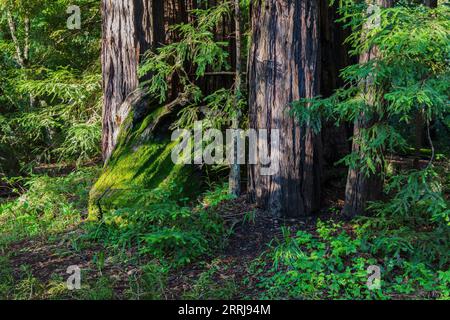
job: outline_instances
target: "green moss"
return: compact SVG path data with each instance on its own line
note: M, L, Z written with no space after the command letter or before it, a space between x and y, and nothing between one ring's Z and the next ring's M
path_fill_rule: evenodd
M130 125L131 114L125 123L118 145L108 164L104 169L100 177L90 192L89 217L93 219L97 219L103 204L109 207L119 208L125 206L128 201L132 201L131 196L137 192L159 189L170 194L173 198L188 197L194 191L198 191L200 187L198 179L191 179L195 172L192 166L177 165L172 162L171 153L177 142L171 142L169 138L156 138L149 136L146 130L158 117L162 112L160 107L149 115L140 123L134 126Z

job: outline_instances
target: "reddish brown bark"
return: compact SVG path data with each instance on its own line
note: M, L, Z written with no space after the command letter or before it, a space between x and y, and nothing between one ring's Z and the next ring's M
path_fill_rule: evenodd
M141 55L154 44L155 36L153 18L157 13L151 10L158 1L132 0L102 0L102 32L102 65L104 98L103 113L102 148L104 161L108 160L116 144L121 123L125 120L130 110L128 104L123 104L128 95L134 91L138 86L139 81L137 73Z
M267 0L261 0L253 2L252 13L252 24L253 32L249 71L250 109L250 127L256 129L268 129L269 135L277 128L280 132L280 149L276 150L269 145L270 154L278 153L280 164L280 172L271 176L261 176L261 163L249 167L249 188L250 196L261 208L269 210L276 216L302 216L309 215L320 208L321 139L310 128L300 126L289 113L290 103L303 97L311 98L319 94L319 64L320 60L319 41L318 2L314 0L289 0L285 1ZM258 147L268 142L259 140Z
M103 35L102 46L103 90L104 95L103 116L102 148L105 161L109 159L117 142L121 124L128 115L132 107L127 99L138 87L139 81L137 73L139 64L143 53L152 48L176 41L179 37L175 32L171 30L171 26L178 24L192 22L192 17L188 12L197 7L197 1L191 0L102 0ZM169 80L169 102L177 99L179 92L179 84L176 78ZM215 77L211 77L216 84L215 89L224 87L224 81ZM230 30L229 26L234 24L232 19L224 26ZM138 103L140 109L149 107L144 103ZM206 92L211 92L210 86L204 85ZM134 110L141 114L145 114L145 110ZM129 100L134 101L135 96L131 96ZM232 83L232 76L227 82ZM214 1L202 2L207 4ZM145 78L151 77L150 73Z

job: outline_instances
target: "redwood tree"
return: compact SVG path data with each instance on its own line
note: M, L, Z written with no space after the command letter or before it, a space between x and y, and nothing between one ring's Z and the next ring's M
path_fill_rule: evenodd
M379 200L382 195L383 182L382 173L383 167L377 166L376 171L368 174L356 166L349 169L345 196L344 215L350 217L363 214L367 208L367 203L371 201ZM361 131L374 125L379 119L373 116L370 120L362 113L356 120L354 126L354 131L353 144L352 148L354 153L361 157L365 156L361 151L358 141L361 136ZM361 84L361 92L367 105L373 107L378 99L377 95L381 94L380 90L373 83L369 75ZM376 59L379 53L377 47L373 46L368 50L360 55L360 63L363 64L371 60ZM376 0L375 4L382 8L387 8L392 6L393 0ZM364 28L369 27L365 24ZM364 35L364 29L362 34Z
M103 90L104 94L102 148L104 160L108 160L117 142L120 126L127 116L130 110L130 104L123 101L138 87L139 81L137 72L141 56L146 51L164 40L164 0L102 0L102 58Z
M273 176L263 176L261 172L261 163L258 155L258 164L249 166L249 191L251 199L257 203L259 207L270 210L275 216L302 216L309 215L320 208L321 152L321 139L308 126L302 126L289 114L290 103L301 98L311 98L319 94L319 63L320 59L319 42L319 5L317 0L259 0L253 2L252 13L252 43L249 60L249 85L250 129L268 129L268 141L275 128L280 132L280 148L268 145L269 153L279 158L280 170ZM262 145L269 142L259 138L258 148L261 152Z
M139 64L144 53L148 50L177 40L178 36L176 31L170 28L174 25L191 22L189 11L198 7L198 2L205 6L210 1L177 0L102 0L102 23L103 27L102 46L103 90L104 94L102 144L103 157L105 161L109 159L117 142L120 127L132 108L139 108L138 113L145 116L145 108L148 108L148 103L142 103L142 93L138 90L140 80L137 73ZM178 96L178 84L177 79L170 79L170 87L169 100L175 100ZM147 79L152 75L146 75Z

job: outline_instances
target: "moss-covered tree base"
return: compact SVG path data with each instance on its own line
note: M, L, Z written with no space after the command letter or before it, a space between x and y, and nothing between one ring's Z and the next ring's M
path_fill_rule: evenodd
M155 128L166 114L163 108L159 108L137 124L133 124L133 114L129 115L126 121L122 126L121 135L117 146L101 175L90 192L89 220L97 220L105 210L113 209L119 209L126 206L129 201L133 201L137 193L144 193L157 189L168 194L172 198L176 199L187 198L198 192L201 187L201 179L192 179L198 173L193 166L178 165L174 164L171 158L171 152L177 142L172 142L168 137L157 134Z

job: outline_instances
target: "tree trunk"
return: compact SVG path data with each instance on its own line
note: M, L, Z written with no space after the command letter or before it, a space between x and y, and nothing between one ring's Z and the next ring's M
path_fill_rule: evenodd
M130 112L130 103L124 103L129 95L138 88L139 81L137 73L142 54L151 48L155 49L159 46L177 41L179 37L170 27L177 24L193 22L189 11L198 7L197 1L193 0L102 0L103 37L102 44L103 90L104 95L102 147L105 163L110 158L118 139L121 124ZM169 79L169 101L175 100L179 93L179 86L178 79ZM133 110L145 116L146 110ZM214 0L200 3L205 6ZM139 104L140 109L146 108L145 104ZM216 81L223 87L223 83L220 79ZM148 74L144 79L148 79L152 75Z
M16 61L20 68L25 69L29 66L30 36L30 32L31 24L29 14L25 13L23 17L23 49L21 48L21 44L18 38L18 36L20 33L17 27L16 22L12 14L12 10L9 6L6 9L6 15L9 29L11 37L15 47L16 55ZM29 108L32 109L35 104L35 98L31 92L29 94ZM28 76L25 77L28 78Z
M338 13L339 4L337 2L332 6L329 5L329 0L320 0L320 36L321 56L320 95L324 97L328 97L332 95L336 89L340 88L345 84L340 75L342 69L358 62L357 58L351 57L349 53L351 49L349 45L344 43L347 38L351 33L350 28L345 28L344 24L336 21L340 17ZM349 124L345 123L338 127L331 121L324 123L322 133L324 164L324 169L323 182L334 176L335 168L335 163L350 153L351 147L349 140L352 134L352 128Z
M424 5L429 7L432 8L436 8L438 4L438 0L424 0Z
M235 23L236 45L236 65L235 72L236 70L235 83L235 109L236 114L232 120L232 129L236 130L239 129L240 115L240 111L238 111L240 101L241 97L241 83L242 85L241 76L241 23L240 4L240 0L235 0L234 7L235 5ZM240 165L238 162L238 144L237 137L233 138L234 152L233 156L234 161L231 165L229 179L229 188L230 194L235 196L239 196L241 191L241 181L240 174L241 176Z
M16 54L16 60L19 65L21 68L25 68L25 59L19 41L17 37L17 31L16 24L9 8L6 11L7 21L8 19L8 24L11 36L12 39L15 46Z
M103 21L102 52L103 92L104 93L102 150L104 161L108 160L117 142L120 126L127 116L130 110L127 104L123 104L128 95L138 88L139 81L137 73L141 55L162 39L162 27L157 22L161 23L159 16L164 13L158 12L163 4L163 0L148 1L144 0L102 0L102 17Z
M303 97L311 98L319 94L319 63L320 59L319 42L318 2L314 0L259 0L254 2L252 9L252 24L253 32L249 71L250 109L250 129L267 129L269 140L275 129L279 130L280 143L278 148L269 144L268 149L271 155L279 159L279 170L275 175L265 176L261 174L261 154L258 154L257 164L249 166L249 191L251 199L264 209L269 210L275 216L292 217L309 215L320 208L321 139L308 127L302 126L289 114L290 103ZM268 142L259 136L257 146L260 153Z
M415 137L414 141L415 151L415 157L413 163L413 167L418 170L420 169L421 150L424 145L425 141L425 134L426 128L425 130L426 125L424 116L421 106L417 111L415 115ZM438 0L423 0L423 4L431 8L437 8Z
M383 187L382 168L378 166L376 174L367 175L358 168L350 168L348 173L344 208L343 212L346 217L352 217L364 214L367 208L367 203L371 201L379 200L382 195ZM353 152L361 157L365 156L361 152L357 141L360 136L362 129L372 127L377 120L367 120L364 114L361 114L359 118L355 121L353 143ZM376 99L376 95L380 94L374 86L369 76L362 85L362 93L366 102L369 106L374 104ZM360 56L360 64L366 63L377 57L379 53L377 47L373 47L369 50ZM393 0L377 0L376 4L382 8L387 8L392 6Z

